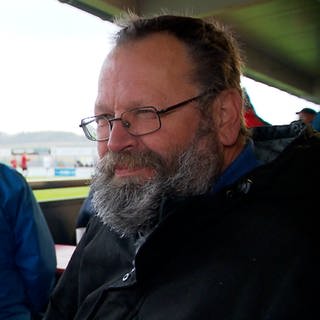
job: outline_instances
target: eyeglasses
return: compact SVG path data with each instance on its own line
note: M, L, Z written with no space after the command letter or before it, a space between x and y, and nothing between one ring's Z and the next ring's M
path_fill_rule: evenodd
M113 118L108 114L103 114L82 119L80 126L83 130L87 138L92 141L106 141L108 140L113 127L113 123L116 121L120 121L123 127L133 136L140 136L155 132L161 128L161 123L160 116L174 110L198 100L208 94L208 91L207 91L197 96L161 110L158 110L152 106L139 107L123 112L118 118Z

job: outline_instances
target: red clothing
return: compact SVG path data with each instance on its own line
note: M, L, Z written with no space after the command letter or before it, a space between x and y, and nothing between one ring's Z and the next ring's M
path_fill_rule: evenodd
M27 163L29 159L27 158L26 154L23 154L21 158L21 166L22 170L27 170Z
M245 119L245 121L247 128L257 127L259 126L270 125L264 121L259 117L256 114L253 109L249 109L247 110L246 110L244 115Z
M17 168L17 160L16 159L12 159L10 162L12 167L15 169Z

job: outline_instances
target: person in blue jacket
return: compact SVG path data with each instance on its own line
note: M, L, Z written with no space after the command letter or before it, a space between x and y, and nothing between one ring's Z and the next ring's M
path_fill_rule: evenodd
M318 131L320 131L320 112L317 112L311 124L313 128L314 129Z
M53 240L45 219L41 210L31 190L23 176L15 170L10 168L4 164L0 164L0 319L25 320L41 318L40 317L47 305L49 296L55 282L56 257Z

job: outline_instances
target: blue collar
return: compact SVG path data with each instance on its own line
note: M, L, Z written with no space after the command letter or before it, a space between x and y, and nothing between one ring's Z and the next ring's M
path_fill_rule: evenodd
M214 184L211 191L215 193L227 186L233 184L237 180L261 164L257 159L254 153L254 146L252 141L250 140L246 145L239 155L229 166L222 174L217 180Z

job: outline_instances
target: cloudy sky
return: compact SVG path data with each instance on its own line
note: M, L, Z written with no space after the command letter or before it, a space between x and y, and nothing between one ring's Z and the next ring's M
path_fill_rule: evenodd
M110 47L110 35L116 30L113 25L87 13L55 0L12 0L8 1L0 1L0 39L1 43L0 60L0 132L13 133L25 131L54 130L61 130L70 131L81 134L78 124L81 118L91 115L96 94L98 74L103 60ZM308 105L319 111L319 107L302 100L283 93L266 86L262 86L253 81L247 80L245 84L255 108L259 115L267 121L273 124L284 124L296 119L295 112Z
M12 0L8 1L0 1L0 39L1 43L0 58L0 132L13 133L23 131L52 130L66 130L80 133L78 125L80 118L91 115L96 92L98 74L103 60L109 47L110 39L110 32L115 31L113 25L87 13L55 0Z

